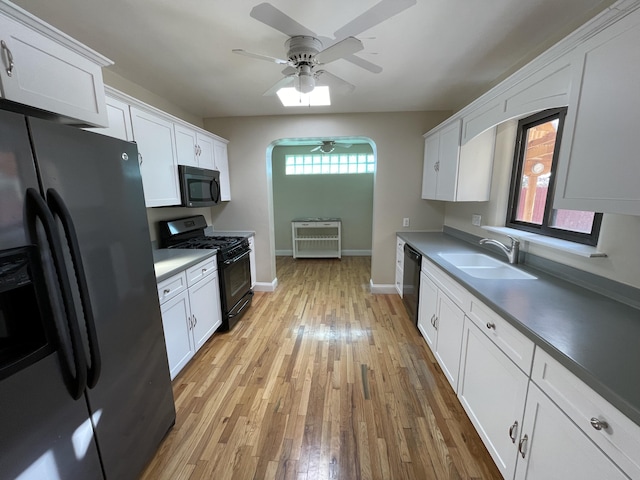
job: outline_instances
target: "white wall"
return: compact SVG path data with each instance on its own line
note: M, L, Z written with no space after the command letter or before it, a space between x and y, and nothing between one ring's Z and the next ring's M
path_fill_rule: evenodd
M528 244L523 246L524 250L536 255L623 283L640 288L640 253L638 253L638 245L640 241L640 217L609 214L605 214L602 222L598 248L608 254L607 258L586 258L566 253L561 253L542 246ZM482 214L482 224L503 226L506 218L510 179L517 125L517 121L510 121L498 126L491 194L490 202L474 203L447 203L445 210L445 225L479 236L497 236L480 228L471 225L471 214Z
M285 175L285 155L310 154L311 146L275 146L272 152L273 192L275 237L276 254L292 254L292 241L291 220L300 217L340 217L342 224L342 249L344 254L365 254L371 251L372 237L374 173L342 174ZM357 144L347 149L337 147L333 154L373 154L372 146L368 144Z
M372 254L372 279L374 284L393 286L395 271L395 233L402 229L402 217L411 218L411 230L442 229L444 206L436 202L429 203L420 199L423 151L424 147L422 135L449 116L450 112L398 112L390 113L338 114L218 118L205 119L205 128L229 140L229 159L232 202L212 210L215 229L256 231L257 281L270 282L276 278L274 226L270 145L275 141L283 138L361 136L370 138L376 146L377 166L374 183Z

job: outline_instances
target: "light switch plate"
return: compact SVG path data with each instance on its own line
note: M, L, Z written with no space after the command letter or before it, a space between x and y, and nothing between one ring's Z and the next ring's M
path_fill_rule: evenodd
M477 226L481 226L481 215L477 214L473 214L472 217L472 225Z
M409 227L410 223L409 224L409 219L410 218L407 217L403 218L403 227Z

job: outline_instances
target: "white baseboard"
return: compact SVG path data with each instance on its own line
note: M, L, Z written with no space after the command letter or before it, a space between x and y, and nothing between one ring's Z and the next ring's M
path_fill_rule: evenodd
M253 288L254 291L271 292L275 291L276 287L277 289L278 281L276 277L272 282L256 282L256 283Z
M358 250L352 249L354 250L342 250L341 255L344 256L371 256L372 253L371 250ZM276 250L275 253L276 256L286 256L293 257L293 250Z
M370 283L370 292L373 294L398 294L394 284L374 284L371 278Z

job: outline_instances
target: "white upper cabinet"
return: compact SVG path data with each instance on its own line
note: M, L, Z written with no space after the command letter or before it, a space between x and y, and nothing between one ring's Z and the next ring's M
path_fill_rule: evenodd
M143 182L145 201L147 207L167 206L180 204L180 197L175 149L175 141L173 125L170 121L158 115L132 106L130 107L134 138L138 145L140 169Z
M107 96L106 99L106 106L108 118L108 126L105 128L89 128L88 130L105 135L127 141L134 141L133 133L129 108L128 104L120 100Z
M192 129L180 124L174 124L176 145L177 164L182 165L198 167L197 149L196 132Z
M186 125L175 123L174 126L176 140L177 160L178 164L208 169L212 170L216 169L214 159L214 139L195 130Z
M57 114L64 123L80 125L106 126L108 121L105 100L102 72L102 67L112 64L109 60L84 46L61 32L45 24L29 13L7 2L1 2L0 10L0 97L30 107Z
M554 208L562 208L636 215L640 215L640 162L638 158L638 128L640 121L640 10L636 10L578 46L572 55L573 83L560 153Z
M465 144L461 146L461 137L462 119L456 119L436 131L425 136L425 147L423 173L422 198L447 201L489 201L495 138L495 128L487 130Z
M216 169L220 171L220 185L221 201L227 201L231 200L229 167L228 162L228 153L227 144L224 142L216 139L214 142L214 156Z
M564 57L552 62L476 108L463 115L462 140L462 145L488 129L510 119L516 119L545 109L561 107L568 105L571 82L571 66L569 57Z

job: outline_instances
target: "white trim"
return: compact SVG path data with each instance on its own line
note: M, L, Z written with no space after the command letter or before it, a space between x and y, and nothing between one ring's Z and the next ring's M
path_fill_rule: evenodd
M395 284L374 284L372 279L370 279L370 294L393 294L397 295L398 294L396 289Z
M514 237L523 242L527 242L567 253L589 258L596 258L607 257L606 253L598 250L597 247L581 244L551 237L506 227L488 226L482 226L483 229L493 232Z
M269 292L273 292L277 288L278 282L277 278L273 278L275 279L271 282L256 282L253 288L254 291Z

